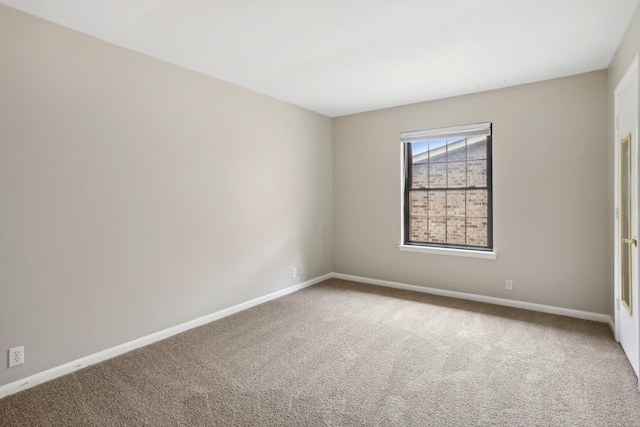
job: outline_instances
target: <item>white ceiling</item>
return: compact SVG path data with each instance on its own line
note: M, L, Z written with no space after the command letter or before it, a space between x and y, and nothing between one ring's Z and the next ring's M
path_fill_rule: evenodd
M0 0L4 4L98 38L332 117L538 81L607 68L640 0L145 0Z

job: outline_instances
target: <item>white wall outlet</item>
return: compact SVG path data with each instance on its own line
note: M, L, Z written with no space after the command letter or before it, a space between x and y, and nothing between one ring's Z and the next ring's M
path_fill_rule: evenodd
M292 278L296 278L297 276L298 269L295 267L294 266L291 270L291 276Z
M513 280L509 279L507 279L505 285L505 289L508 290L512 291L513 289Z
M20 347L13 348L9 350L9 368L19 365L24 363L24 346L20 346Z
M302 277L302 271L301 267L298 267L297 270L297 275L300 277Z

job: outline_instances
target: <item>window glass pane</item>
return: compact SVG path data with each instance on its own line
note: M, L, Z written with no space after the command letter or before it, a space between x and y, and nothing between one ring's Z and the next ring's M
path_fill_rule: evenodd
M411 143L412 165L412 172L413 178L412 187L428 187L428 163L429 157L428 146L428 142L424 141L420 141Z
M413 217L413 215L427 215L427 193L423 191L412 191L410 194L410 213Z
M431 163L429 170L429 188L445 188L447 183L447 163Z
M412 167L412 188L428 188L429 170L429 164L414 164Z
M421 161L422 159L427 160L428 158L429 145L428 141L416 141L411 143L412 145L412 155L415 157L419 157Z
M487 141L485 136L480 137L474 136L476 137L469 137L467 144L467 159L470 160L486 159L487 145Z
M427 191L428 197L428 217L446 217L446 191Z
M465 218L453 218L449 217L447 220L447 243L452 244L460 244L464 245L466 241L465 234Z
M488 230L487 222L486 218L467 218L466 221L466 244L476 246L487 246L488 244L487 240Z
M451 162L447 163L447 182L449 188L462 187L466 187L467 180L466 177L466 162L462 161L458 161L456 162Z
M487 217L488 195L488 190L468 190L466 196L467 201L466 204L466 213L467 217L474 217L485 218Z
M425 216L411 216L410 221L410 237L411 241L418 242L428 242L428 218Z
M467 187L487 187L487 181L486 177L487 173L486 160L475 160L467 162Z
M445 138L440 140L433 140L429 142L429 162L432 163L442 162L446 162L446 144L447 142Z
M429 218L428 223L428 241L435 243L446 243L446 218Z
M447 162L466 160L466 138L449 138L447 141Z
M447 218L455 217L465 217L465 191L447 191L446 200Z

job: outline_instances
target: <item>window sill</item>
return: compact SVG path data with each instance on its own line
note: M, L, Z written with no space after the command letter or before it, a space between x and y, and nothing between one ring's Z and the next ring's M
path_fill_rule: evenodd
M474 258L489 259L495 260L497 257L497 252L493 251L490 252L486 251L482 251L459 249L455 249L431 247L417 246L399 244L397 248L401 251L423 253L442 255L457 256Z

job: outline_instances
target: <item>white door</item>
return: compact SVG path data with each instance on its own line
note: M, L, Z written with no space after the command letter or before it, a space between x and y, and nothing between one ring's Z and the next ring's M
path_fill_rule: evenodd
M638 149L638 58L636 58L615 90L615 129L616 151L616 239L615 243L616 273L616 328L617 336L636 374L639 375L640 361L640 338L638 277L640 273L638 269L638 211L640 207L638 200L638 159L640 159Z

